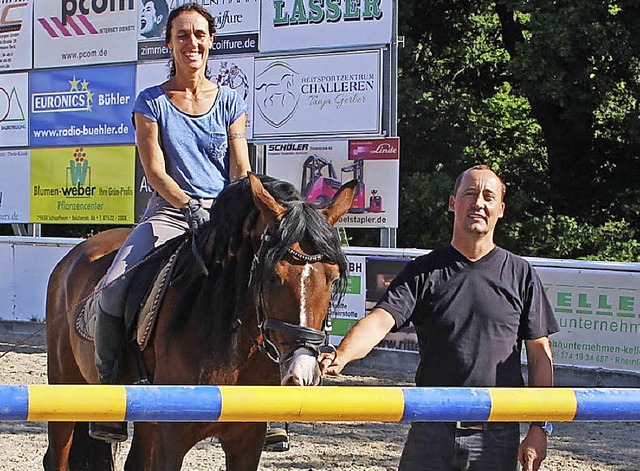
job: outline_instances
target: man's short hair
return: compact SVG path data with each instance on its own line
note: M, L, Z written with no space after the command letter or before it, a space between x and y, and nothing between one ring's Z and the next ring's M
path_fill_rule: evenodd
M473 170L487 170L493 173L498 179L501 185L502 194L502 198L503 202L506 192L506 186L502 179L490 166L486 165L476 165L463 171L457 178L455 182L453 192L453 196L455 196L461 184L462 180L467 173Z

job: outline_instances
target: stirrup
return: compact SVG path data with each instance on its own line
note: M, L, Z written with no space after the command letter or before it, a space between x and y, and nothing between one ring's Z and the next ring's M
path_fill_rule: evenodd
M286 430L281 428L268 428L266 432L265 443L263 449L265 451L285 451L289 450L289 438L288 434Z
M114 443L126 441L128 439L127 422L89 422L89 434L92 438L105 441L110 443Z

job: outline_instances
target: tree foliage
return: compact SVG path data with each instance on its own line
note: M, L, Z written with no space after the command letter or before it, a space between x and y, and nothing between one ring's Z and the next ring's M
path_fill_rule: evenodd
M405 36L405 47L400 50L399 133L402 145L399 245L432 247L451 229L441 212L451 190L446 185L462 170L475 163L488 163L502 175L507 184L507 214L498 235L499 244L527 256L640 261L640 186L637 182L640 171L640 34L640 4L634 0L547 0L525 1L439 0L428 2L405 0L399 3L400 34Z

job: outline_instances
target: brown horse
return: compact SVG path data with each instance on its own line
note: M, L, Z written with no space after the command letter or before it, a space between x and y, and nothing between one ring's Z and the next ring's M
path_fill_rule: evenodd
M211 223L199 233L193 244L183 244L179 250L176 266L158 313L154 335L142 352L145 365L154 384L274 385L281 384L314 385L320 380L316 357L325 337L323 326L332 297L343 290L346 277L346 262L334 224L350 208L357 182L346 183L327 207L321 210L301 201L292 184L251 174L248 178L232 184L223 191L211 210ZM93 236L72 249L55 268L49 280L46 309L48 378L50 384L75 384L98 383L93 343L78 336L74 327L79 312L108 268L115 253L129 233L129 229L113 229ZM266 423L136 423L130 451L125 464L125 470L179 470L185 455L196 443L209 436L217 436L226 455L227 470L253 470L258 466L266 430ZM49 422L49 444L44 460L44 470L110 470L114 467L111 445L88 437L86 423ZM126 382L135 381L137 370L129 360L125 370Z

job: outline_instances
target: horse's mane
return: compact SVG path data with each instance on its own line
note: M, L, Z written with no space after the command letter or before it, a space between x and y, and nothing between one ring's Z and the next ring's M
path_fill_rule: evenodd
M341 274L337 294L341 296L346 285L347 261L340 245L336 229L329 225L324 217L313 204L301 202L299 193L292 184L266 176L259 176L263 186L275 199L287 209L275 233L263 244L260 256L254 264L254 252L249 234L258 221L259 212L253 200L249 179L245 178L231 184L222 191L211 209L211 223L199 234L197 242L208 273L198 267L190 251L186 251L177 272L182 273L186 270L201 270L202 282L194 282L192 277L180 304L181 314L175 318L174 328L191 316L197 316L203 330L213 331L224 337L237 327L237 320L242 317L241 309L251 300L265 273L271 273L276 262L285 257L287 247L304 239L315 252L324 256L324 260L338 265Z

